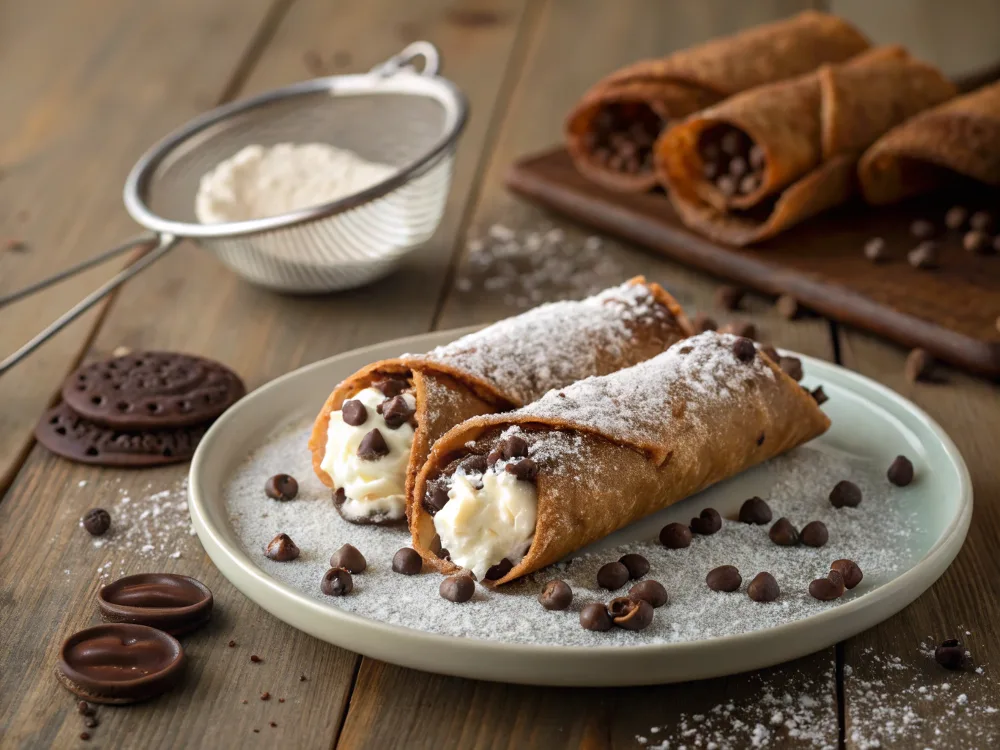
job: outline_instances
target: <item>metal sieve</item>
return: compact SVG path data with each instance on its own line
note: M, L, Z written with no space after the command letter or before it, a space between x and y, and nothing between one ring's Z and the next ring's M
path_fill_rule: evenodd
M288 293L316 293L357 287L386 275L411 251L432 237L442 217L451 180L455 148L467 118L468 102L453 83L437 75L441 56L431 43L419 40L365 74L323 77L298 83L210 110L163 139L138 160L124 186L124 205L133 218L150 231L104 253L0 299L3 306L140 245L151 246L146 253L51 324L48 328L0 363L0 375L121 284L162 257L182 239L190 239L216 254L225 265L252 283ZM384 180L340 200L266 218L214 224L200 224L195 215L195 198L202 175L250 144L273 145L280 143L324 143L352 151L365 159L398 168ZM412 64L423 57L422 71Z

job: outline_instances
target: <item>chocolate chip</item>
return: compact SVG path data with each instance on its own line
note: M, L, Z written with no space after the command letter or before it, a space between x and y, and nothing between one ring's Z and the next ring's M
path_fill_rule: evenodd
M874 263L879 263L889 259L889 257L885 240L881 237L872 237L865 243L863 251L866 258Z
M804 375L801 360L796 357L781 357L779 363L780 369L797 382L801 381Z
M436 553L439 559L450 561L450 551L446 548L441 547Z
M781 517L772 525L769 531L769 537L771 541L780 546L797 546L800 540L799 533L793 524L785 517Z
M970 227L975 230L986 232L991 229L993 222L993 217L988 211L977 211L970 216L969 223Z
M838 598L842 596L845 590L845 585L844 580L840 573L835 570L831 570L826 577L813 580L809 585L808 589L811 596L822 601L830 601Z
M959 639L949 639L944 641L935 648L935 660L942 666L953 671L959 669L963 666L965 659L965 650Z
M692 540L692 533L688 526L683 524L674 522L666 525L661 530L659 534L659 539L662 545L669 549L679 549L688 547Z
M431 487L425 495L423 505L429 514L433 516L442 509L443 509L450 499L447 490L440 486L436 485Z
M252 663L259 663L263 661L261 657L259 655L253 654L249 657L249 658Z
M910 227L911 234L918 239L925 240L933 236L935 232L935 228L932 222L922 219L913 221Z
M84 716L93 716L95 712L94 707L86 701L81 700L77 704L77 709L78 713Z
M818 386L810 392L810 394L816 403L817 405L821 405L829 400L829 398L825 393L822 386Z
M490 567L486 572L484 576L485 580L495 581L500 579L507 575L514 567L513 563L508 558L504 558L498 563Z
M733 592L738 590L742 583L742 578L737 568L731 565L723 565L713 569L706 575L706 584L711 590L721 592Z
M887 472L887 478L893 484L900 487L909 485L912 481L914 476L914 469L911 461L904 456L899 455L892 462Z
M80 733L79 738L84 741L90 740L91 736L88 732L84 731Z
M630 576L628 568L622 563L617 561L607 563L600 568L597 574L596 579L599 586L609 590L615 590L622 587L629 579Z
M396 429L412 417L415 411L411 409L404 396L399 395L392 398L382 404L382 415L387 426L391 429Z
M950 229L955 230L959 229L966 223L969 214L967 208L960 206L954 206L947 211L944 218L945 225Z
M650 570L650 565L647 559L642 555L635 553L629 553L622 556L618 561L625 566L628 572L629 579L635 580L645 575Z
M836 484L829 494L829 498L831 505L836 508L851 507L856 507L862 502L862 493L857 485L847 480L842 480Z
M720 138L719 143L722 152L729 155L737 155L744 151L745 145L745 136L742 131L734 128L730 128L723 133Z
M732 350L737 359L745 363L752 362L756 355L756 349L752 341L748 338L740 337L735 340L732 346Z
M716 186L725 197L730 197L737 193L739 185L738 181L730 175L726 174L719 177L716 181Z
M755 325L752 322L735 320L728 323L720 329L720 333L728 333L740 337L744 337L752 340L756 338L757 332Z
M101 536L109 529L111 521L110 514L105 510L101 508L94 508L87 511L83 517L83 525L87 532L94 536Z
M915 348L908 355L905 363L904 370L907 379L912 383L920 381L929 381L933 379L934 367L934 361L932 357L926 350L919 348Z
M91 716L87 716L84 721L84 725L89 728L93 728L98 727L99 723L95 717Z
M271 697L269 692L265 691L260 694L260 700L262 701L266 701L270 700Z
M704 178L710 181L714 181L719 176L720 166L718 162L714 161L704 161L702 171Z
M726 285L717 288L714 294L715 304L722 309L732 311L738 309L746 291L736 286Z
M321 589L324 594L337 597L347 595L353 591L353 579L350 572L344 568L331 568L325 573L321 582Z
M410 387L407 380L394 378L377 381L372 383L372 387L380 391L388 398L395 397Z
M346 400L342 406L341 412L343 421L350 426L359 426L364 424L367 420L367 410L364 404L358 400Z
M789 320L793 320L799 317L802 311L799 302L793 297L789 295L780 295L776 302L776 308L783 317Z
M514 475L517 479L530 482L536 479L538 472L538 467L535 461L529 458L525 458L515 463L508 463L505 467L505 471Z
M511 435L500 445L502 456L505 460L527 457L529 447L527 441L522 437L518 435Z
M701 511L699 516L691 520L690 527L691 531L697 534L706 535L711 535L719 531L722 525L722 519L720 514L714 508L706 508Z
M807 546L814 547L821 547L825 545L829 538L829 533L825 524L820 521L811 521L802 530L800 536L801 542Z
M358 457L366 461L374 461L379 459L389 453L389 448L380 432L377 428L372 430L363 437L357 450Z
M692 321L692 326L696 334L708 331L715 331L718 327L717 322L713 319L703 313L697 313Z
M772 519L772 512L769 506L764 500L759 497L754 496L745 501L742 505L739 512L739 521L743 523L761 525L769 523Z
M597 602L592 602L584 606L580 612L580 623L583 628L592 631L604 632L610 630L613 626L613 622L607 608L604 604Z
M481 474L485 473L488 467L487 462L487 456L479 454L474 454L462 460L460 466L467 475L476 474Z
M330 568L343 568L354 574L358 574L364 572L367 567L366 559L363 555L357 548L350 544L345 544L334 553L330 559Z
M570 606L573 596L572 590L568 584L561 580L553 580L546 583L538 597L538 601L546 610L555 611L561 611L566 609Z
M415 575L421 572L422 566L422 560L420 555L413 549L409 547L403 547L396 552L392 560L392 570L397 573L405 575Z
M971 230L964 235L962 242L964 249L973 253L982 254L990 250L990 238L985 232L978 230Z
M752 193L760 186L761 180L760 175L751 173L746 175L740 179L738 189L740 193L746 195Z
M268 479L265 484L265 493L269 498L281 501L289 501L295 498L298 492L298 483L293 477L287 474L276 474Z
M839 573L842 577L845 585L847 589L853 589L863 580L863 574L859 566L851 560L844 559L840 559L831 563L831 569Z
M755 170L760 171L763 169L766 164L766 153L763 147L755 143L749 148L748 156L750 164Z
M755 601L764 603L776 601L780 594L780 590L777 582L773 575L767 572L761 572L755 576L748 586L747 592L749 597Z
M635 599L628 597L619 597L612 600L608 606L608 610L614 624L623 629L635 631L643 630L651 624L654 616L653 607L643 599Z
M779 363L781 358L776 349L770 345L762 345L757 348L759 352L767 357L776 364Z
M487 454L487 466L491 468L500 460L502 459L502 450L500 447L496 447Z
M748 165L746 161L743 157L737 155L730 160L728 169L729 174L736 178L740 178L747 174L748 169Z
M664 606L668 601L668 593L664 586L658 581L651 579L647 579L636 584L631 587L628 592L628 596L633 599L640 599L647 602L654 608L658 608Z
M475 584L471 576L464 572L463 574L453 575L446 578L442 581L439 587L439 593L442 598L455 603L463 603L468 601L473 597L475 590Z
M932 240L925 240L907 254L907 258L910 265L916 269L925 270L936 268L938 265L938 258L937 243Z
M333 493L333 500L335 505L339 507L346 501L346 493L344 488L336 488Z
M227 644L229 648L233 648L237 645L235 640L233 640L231 639Z
M298 558L300 554L300 550L290 537L284 533L280 533L270 541L266 548L266 556L274 561L283 562L290 561Z

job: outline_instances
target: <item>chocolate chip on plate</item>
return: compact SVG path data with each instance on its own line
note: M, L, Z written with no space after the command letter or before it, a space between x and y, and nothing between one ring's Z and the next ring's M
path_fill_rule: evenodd
M888 260L889 256L885 240L881 237L871 237L865 244L863 250L865 257L870 261L874 263L879 263Z
M111 523L111 518L109 513L105 510L101 508L94 508L87 511L84 515L82 521L85 530L93 536L101 536L107 531Z
M283 562L294 560L299 557L300 550L291 538L286 533L280 533L270 541L266 548L266 556L274 561Z
M769 538L776 544L782 546L798 546L800 539L799 532L791 522L785 517L781 517L772 525L769 531Z
M706 575L706 583L708 587L714 591L725 592L733 592L738 590L742 583L742 578L737 568L731 565L723 565L713 569Z
M352 574L358 574L364 572L367 567L366 559L363 555L357 548L350 544L345 544L334 553L330 559L330 568L343 568L347 570Z
M183 673L185 658L181 644L171 635L150 626L128 623L113 623L90 627L70 635L62 645L55 675L67 689L90 702L112 704L127 704L151 698L161 694L176 684Z
M810 392L810 394L816 403L817 405L821 405L828 401L829 397L825 393L822 386L818 386Z
M822 601L830 601L838 598L842 596L845 590L845 585L844 580L840 573L835 570L831 570L826 577L813 580L809 585L808 589L811 596Z
M910 265L916 269L925 270L937 268L939 264L938 257L937 243L932 240L924 240L907 254L907 259Z
M414 411L407 402L403 395L399 395L387 400L382 405L382 415L387 426L391 429L397 429L414 415Z
M762 572L757 574L748 586L747 592L749 597L755 601L765 603L776 601L780 594L780 590L777 582L773 575L768 572Z
M388 454L390 450L385 440L378 428L372 430L363 437L357 450L358 457L366 461L375 461Z
M942 666L953 671L959 669L963 666L965 659L965 650L961 642L957 639L947 639L937 646L935 650L935 660Z
M935 228L932 222L924 219L919 219L912 222L910 229L911 234L918 239L924 240L929 238L935 234Z
M840 559L831 563L831 569L840 573L847 589L853 589L863 580L863 574L860 568L855 562L845 559Z
M831 505L836 508L851 507L856 507L862 502L862 494L860 488L855 484L847 480L840 480L834 487L829 494L829 498Z
M791 357L783 356L778 362L780 369L797 382L801 381L804 375L801 360L796 357Z
M645 629L651 624L654 616L653 607L646 601L642 599L635 599L628 597L619 597L614 599L608 604L608 611L614 624L623 629L636 631Z
M772 519L772 512L769 506L764 500L759 497L754 496L745 501L742 505L739 512L739 521L745 523L759 525L763 525L769 523Z
M393 398L409 388L408 380L396 378L389 378L371 383L372 387L378 390L388 398Z
M147 573L123 577L101 588L98 593L98 606L103 620L107 622L123 622L151 626L175 636L191 632L209 621L213 607L213 594L201 581L183 575L160 573Z
M946 212L944 219L944 223L949 229L956 230L962 228L968 219L969 213L965 207L955 205Z
M746 291L736 286L725 285L717 288L714 294L715 303L719 308L730 311L738 309Z
M743 337L739 337L732 343L732 351L738 360L745 363L753 361L756 355L756 349L751 339Z
M353 579L349 571L343 568L330 568L324 575L321 582L321 591L325 594L331 596L341 596L349 594L353 591Z
M932 380L934 369L934 361L932 357L926 350L919 348L915 348L908 354L904 367L904 371L907 378L911 383L922 381L928 381Z
M818 548L824 546L827 542L829 538L829 533L826 525L822 522L817 520L808 523L802 530L800 534L801 542L807 546Z
M422 566L422 558L415 550L409 547L403 547L396 552L392 561L392 570L397 573L405 575L415 575L421 572Z
M904 456L899 455L892 462L887 472L887 478L893 484L900 487L909 485L912 481L914 477L914 469L911 461Z
M475 590L475 584L471 576L466 573L446 577L441 583L439 587L439 593L442 598L455 603L463 603L468 601L473 597Z
M972 229L986 232L991 229L993 222L993 217L989 212L980 210L972 214L969 219L969 224Z
M629 579L635 580L645 575L650 570L650 565L647 559L642 555L635 553L629 553L622 556L618 561L628 569Z
M495 581L504 577L513 569L514 565L509 559L505 557L498 563L489 568L484 575L485 580Z
M597 574L596 579L599 586L609 590L615 590L622 587L629 579L629 571L627 567L620 562L616 561L607 563L600 568Z
M367 420L367 410L364 404L359 400L352 399L344 402L341 409L343 422L350 426L359 426L364 424Z
M720 514L714 508L706 508L701 511L698 517L692 519L690 523L690 528L693 533L704 535L711 535L719 531L722 526L722 519Z
M519 480L531 482L537 478L538 470L538 466L535 461L529 458L524 458L518 461L506 464L505 469L506 472L512 474Z
M777 310L786 320L793 320L799 317L802 311L799 301L790 295L785 294L778 297L775 304Z
M554 580L547 582L539 594L538 599L539 603L547 610L554 611L559 611L567 609L570 605L572 601L573 595L571 588L567 583L561 580Z
M990 250L990 238L986 233L980 230L971 230L963 236L962 244L964 249L970 252L978 254L982 254Z
M607 608L604 604L597 602L592 602L584 606L580 612L580 623L583 628L589 630L603 632L610 630L613 626L612 620Z
M294 477L287 474L280 473L273 476L268 479L265 484L265 493L269 498L281 501L289 501L295 498L298 492L298 484Z
M460 466L466 475L486 473L488 465L486 456L481 454L473 454L462 460Z
M702 333L708 331L713 331L717 330L718 326L717 322L712 318L703 313L697 313L692 320L692 325L695 333Z
M669 549L680 549L688 547L692 540L692 534L689 527L680 523L675 522L666 525L661 530L659 534L659 540L663 546Z
M635 599L640 599L647 602L654 608L658 608L664 606L668 601L668 593L664 586L658 581L651 579L647 579L636 584L631 587L628 592L628 597Z
M507 439L500 444L501 453L503 458L508 461L515 458L523 458L528 456L528 451L529 447L527 441L522 437L518 435L510 435Z

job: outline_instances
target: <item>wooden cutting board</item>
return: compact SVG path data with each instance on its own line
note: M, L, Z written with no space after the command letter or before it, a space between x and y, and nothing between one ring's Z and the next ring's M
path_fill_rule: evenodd
M981 375L1000 379L1000 254L976 255L961 248L962 233L944 229L943 215L953 205L992 209L1000 232L1000 197L995 193L948 194L918 199L896 207L874 209L857 202L812 219L767 242L751 248L727 246L705 238L684 227L662 192L638 195L612 192L588 181L576 171L566 150L559 149L523 158L512 166L506 178L508 188L536 203L601 231L633 242L685 264L769 295L790 294L810 309L829 318L874 332L908 347L922 347L940 359ZM920 217L937 225L942 260L937 270L915 270L906 261L906 253L916 245L909 226ZM863 245L874 236L884 237L892 260L876 265L864 258Z

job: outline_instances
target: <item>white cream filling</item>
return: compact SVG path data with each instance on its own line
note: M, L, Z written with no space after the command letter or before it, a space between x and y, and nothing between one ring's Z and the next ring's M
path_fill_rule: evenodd
M374 388L367 388L353 396L351 400L359 400L367 409L366 421L358 426L347 425L340 411L331 412L325 454L320 466L333 480L334 486L344 490L346 499L339 509L346 518L357 520L375 518L390 520L398 520L404 517L406 504L405 491L406 474L415 430L407 421L393 430L375 408L386 400L386 395ZM378 429L389 448L389 453L374 461L363 460L356 454L362 438L374 429ZM402 396L411 409L415 409L415 397L407 392Z
M499 473L488 471L482 475L466 476L461 469L453 476L448 502L434 517L434 523L443 548L448 550L452 562L473 572L479 580L483 580L488 569L505 558L515 565L519 563L530 547L535 531L537 508L537 491L534 483L517 479L498 463L495 468ZM476 488L481 481L482 489Z

